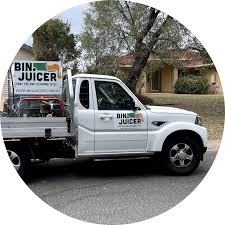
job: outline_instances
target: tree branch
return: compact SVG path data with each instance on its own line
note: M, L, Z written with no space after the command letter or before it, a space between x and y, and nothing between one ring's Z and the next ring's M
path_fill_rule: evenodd
M169 42L176 47L177 50L181 51L182 50L178 45L176 42L169 38L158 38L158 41L168 41Z
M153 34L153 38L154 38L158 39L161 34L166 26L167 26L167 23L173 18L171 16L167 16L167 17L158 30Z
M133 26L135 26L135 22L133 18L133 16L129 5L127 1L125 1L125 4L128 10L131 21Z
M135 49L136 49L140 48L141 44L142 44L143 40L147 35L153 26L157 17L159 13L159 11L154 9L155 8L150 8L149 18L146 25L141 32L137 38Z
M129 23L130 20L129 19L125 13L125 12L122 5L119 0L115 2L115 5L118 10L125 20Z
M130 48L130 47L128 42L124 31L122 30L121 29L123 37L123 38L127 45L127 50L133 53L135 52Z
M169 16L167 16L167 17L158 30L154 33L153 32L152 40L147 44L147 48L151 50L149 51L151 51L153 47L157 42L158 41L160 36L167 25L167 23L173 18Z
M135 21L132 14L130 7L127 1L125 1L125 3L129 16L128 18L128 15L126 13L126 9L125 11L124 7L119 0L117 0L115 5L118 10L122 16L125 20L131 27L132 32L136 35L134 36L137 36L137 30L135 26Z

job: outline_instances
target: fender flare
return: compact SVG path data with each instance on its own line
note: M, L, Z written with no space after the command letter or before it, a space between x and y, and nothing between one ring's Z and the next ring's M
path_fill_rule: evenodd
M169 124L165 124L161 129L154 131L149 131L148 137L149 141L148 142L147 151L160 152L162 151L163 147L164 144L168 137L169 137L173 134L177 134L183 132L189 132L194 134L198 136L200 139L202 143L202 147L207 147L207 141L208 143L207 137L208 137L206 128L195 124L184 122L174 122Z

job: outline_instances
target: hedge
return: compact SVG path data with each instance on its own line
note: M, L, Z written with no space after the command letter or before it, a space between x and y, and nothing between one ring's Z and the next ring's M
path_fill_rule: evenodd
M186 75L186 76L179 77L175 85L175 93L180 94L207 94L209 90L209 85L207 79L201 76L190 75Z

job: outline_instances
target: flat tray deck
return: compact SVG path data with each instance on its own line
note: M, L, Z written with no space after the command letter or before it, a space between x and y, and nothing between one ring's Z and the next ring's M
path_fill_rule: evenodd
M22 138L45 137L45 130L47 129L51 129L51 136L52 138L63 137L67 137L72 136L72 133L68 133L67 128L67 126L66 117L25 117L27 118L21 117L1 117L0 120L1 121L2 135L4 139L15 138Z

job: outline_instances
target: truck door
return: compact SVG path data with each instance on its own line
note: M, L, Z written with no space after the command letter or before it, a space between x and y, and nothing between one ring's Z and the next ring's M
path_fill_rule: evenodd
M90 78L78 78L80 79L76 79L76 83L75 104L75 117L77 118L78 134L78 155L89 155L94 154L94 116L93 103L93 99L90 82Z
M131 152L136 153L141 153L146 151L147 143L147 116L146 109L140 104L137 110L134 110L133 103L135 99L134 95L128 91L125 85L116 80L92 79L92 86L95 87L93 91L94 100L95 116L95 153L105 154L116 153L127 153Z

